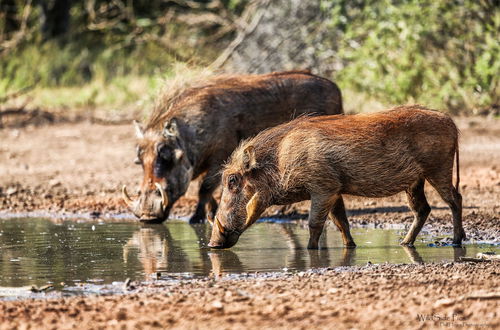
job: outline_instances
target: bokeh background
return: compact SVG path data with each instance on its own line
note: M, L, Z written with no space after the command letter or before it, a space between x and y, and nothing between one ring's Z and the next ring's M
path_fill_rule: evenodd
M0 0L0 110L35 109L68 117L98 117L117 121L146 116L161 88L176 79L198 79L208 73L259 73L290 69L308 69L333 80L343 89L346 111L351 112L374 111L398 104L419 103L455 114L484 114L498 117L500 102L500 1L496 0L253 0L46 0Z

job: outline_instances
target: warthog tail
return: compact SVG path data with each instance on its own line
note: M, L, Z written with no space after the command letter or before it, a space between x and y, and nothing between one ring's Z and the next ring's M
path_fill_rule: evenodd
M458 193L459 191L460 176L459 163L459 154L458 137L455 142L455 146L456 162L456 172L457 170L456 178L456 182L455 187Z

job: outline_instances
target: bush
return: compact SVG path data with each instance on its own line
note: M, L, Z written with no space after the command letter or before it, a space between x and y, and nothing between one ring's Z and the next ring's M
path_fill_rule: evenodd
M500 104L499 74L500 70L500 44L497 39L500 29L500 12L498 4L493 0L446 0L442 1L422 0L385 0L381 1L341 0L334 3L330 1L322 1L322 7L329 15L330 47L337 50L337 56L342 68L336 75L335 79L345 88L354 90L383 101L396 104L411 102L416 102L439 108L446 108L455 113L463 111L477 111Z

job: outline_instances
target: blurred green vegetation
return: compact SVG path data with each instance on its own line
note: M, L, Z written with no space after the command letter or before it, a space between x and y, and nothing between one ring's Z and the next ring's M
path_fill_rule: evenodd
M345 89L354 91L387 103L399 104L409 102L417 102L433 107L454 112L478 112L500 105L500 3L494 0L445 0L441 1L425 0L341 0L333 2L322 0L323 11L328 12L331 19L329 27L334 35L330 40L330 48L336 50L338 59L343 67L335 76L335 80Z
M3 0L0 6L0 98L27 87L34 87L28 94L33 105L52 108L114 108L129 109L152 102L163 79L207 66L234 37L242 14L250 0L151 0L112 0L73 0L69 13L70 19L65 33L50 32L45 26L47 19L41 0ZM328 24L322 24L324 38L316 50L321 59L328 53L326 62L333 62L334 69L310 68L315 72L331 72L331 76L343 89L348 108L362 109L361 103L377 102L382 106L416 102L455 113L479 113L498 108L500 103L500 6L498 0L337 0L319 0ZM64 0L52 0L45 3L56 3Z
M138 101L152 100L163 79L173 76L179 63L184 63L184 70L190 65L194 68L205 65L217 55L218 48L229 42L234 34L234 25L247 0L202 1L122 0L107 1L95 0L73 0L71 8L67 14L70 18L68 24L56 16L47 18L42 3L28 0L6 0L0 7L0 97L27 87L35 87L30 93L31 102L42 107L68 108L77 107L122 107ZM51 18L63 21L59 24L55 23L46 28L45 21ZM53 33L53 25L68 31ZM46 2L57 8L57 0Z

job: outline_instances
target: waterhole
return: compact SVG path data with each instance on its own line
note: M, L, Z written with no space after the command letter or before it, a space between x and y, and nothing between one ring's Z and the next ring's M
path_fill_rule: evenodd
M431 237L424 232L420 233L415 249L400 247L399 242L404 234L402 230L363 228L352 228L353 238L358 245L356 249L343 249L340 233L332 227L327 227L320 241L321 250L311 251L306 249L309 234L306 226L292 222L262 222L255 225L242 235L237 245L228 250L212 250L206 247L210 236L211 228L208 224L192 225L179 221L169 221L165 224L144 226L134 222L61 221L56 222L45 219L28 218L0 220L0 299L16 299L20 297L37 295L28 288L52 286L52 291L60 295L115 292L120 290L125 279L140 281L163 280L260 272L292 272L315 268L385 263L393 264L450 261L458 260L459 256L474 256L479 252L491 252L500 253L500 246L493 244L468 244L461 248L455 248L438 243L442 237Z

